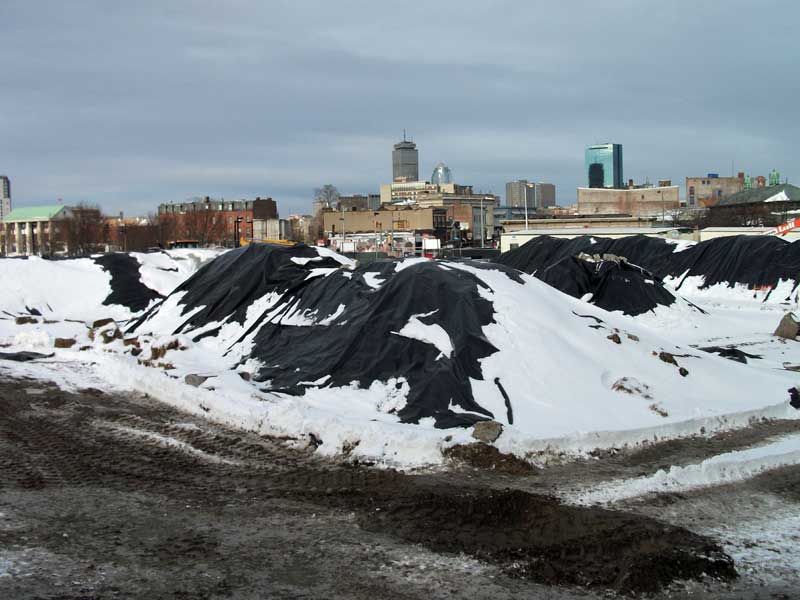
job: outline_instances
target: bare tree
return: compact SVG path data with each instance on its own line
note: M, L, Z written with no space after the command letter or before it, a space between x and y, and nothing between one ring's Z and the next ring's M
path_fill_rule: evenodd
M338 203L340 196L340 194L336 187L330 184L326 184L321 187L314 190L315 196L315 203L321 208L335 208Z
M147 216L148 222L148 226L152 228L154 240L153 246L158 246L161 248L168 248L169 242L176 239L178 227L175 215L167 214L154 214L152 213Z
M340 195L336 187L330 184L326 184L319 188L315 188L314 212L313 217L309 226L309 236L313 239L318 239L322 237L324 233L322 210L337 208Z
M108 234L108 228L105 217L98 206L92 206L82 203L70 209L67 217L59 222L59 237L64 246L66 253L70 256L83 256L102 251Z
M220 243L224 238L226 229L225 225L224 216L218 211L212 210L210 206L201 204L194 204L190 210L181 216L181 222L187 239L197 240L201 246L211 243Z

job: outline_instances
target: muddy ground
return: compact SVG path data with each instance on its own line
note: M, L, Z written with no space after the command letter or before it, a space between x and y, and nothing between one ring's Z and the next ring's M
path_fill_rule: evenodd
M269 439L221 427L184 414L140 395L109 395L92 389L69 394L41 382L0 380L0 598L85 599L98 598L588 598L648 593L661 597L793 598L798 581L786 567L764 574L757 563L748 563L749 541L740 548L723 537L727 518L732 524L768 506L791 512L800 500L800 469L782 469L736 486L628 501L614 509L563 506L551 494L615 478L649 474L664 466L687 463L800 429L796 422L762 423L742 432L706 439L664 443L640 451L529 471L489 452L455 452L448 471L408 474L319 460L308 440Z

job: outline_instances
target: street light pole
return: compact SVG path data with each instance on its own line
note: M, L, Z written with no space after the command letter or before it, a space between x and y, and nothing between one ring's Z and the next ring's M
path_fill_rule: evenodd
M374 217L375 217L374 221L375 251L375 260L379 259L378 258L378 236L377 231L378 225L378 221L376 220L380 213L378 212L374 212Z
M345 251L345 230L346 232L345 221L344 206L340 200L340 205L342 217L341 216L342 226L342 242L340 250L344 255Z
M528 213L527 192L527 188L523 188L524 203L525 221L525 229L528 230Z
M485 247L484 246L485 225L484 220L484 209L483 202L485 198L481 197L480 201L481 221L480 219L481 225L481 248Z

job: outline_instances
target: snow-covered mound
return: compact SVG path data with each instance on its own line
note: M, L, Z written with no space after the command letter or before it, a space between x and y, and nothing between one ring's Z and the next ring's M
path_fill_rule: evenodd
M168 294L205 261L217 255L216 251L180 250L148 254L140 253L111 253L88 258L49 260L36 257L0 259L0 277L4 283L0 288L0 307L9 316L24 314L41 316L48 320L67 319L88 321L102 317L126 319L146 308L152 301Z
M175 334L186 350L172 352L168 357L175 376L199 372L213 377L235 368L263 393L293 397L346 419L351 413L366 421L417 423L446 428L492 419L514 427L505 442L511 446L523 438L545 439L593 431L641 430L771 406L787 411L791 373L771 373L677 345L627 317L605 311L560 293L539 280L500 265L418 259L377 262L366 268L354 268L345 258L313 248L255 245L227 253L204 267L133 325L128 333L159 338ZM331 433L318 431L323 440Z
M377 381L394 388L387 392L387 410L395 410L402 421L415 422L431 416L441 428L493 418L492 413L474 401L469 378L480 378L479 360L497 350L486 339L481 328L492 322L491 302L484 297L489 287L471 273L440 266L427 260L402 264L389 261L374 263L366 268L351 270L352 263L337 254L319 255L319 249L304 246L290 247L262 244L227 253L186 281L161 305L146 315L130 331L184 334L196 341L214 336L226 352L239 353L242 360L254 359L259 362L253 380L268 384L269 389L300 395L309 387L346 387L352 384L367 388ZM508 277L520 279L509 270Z
M703 296L730 295L725 289L734 289L740 296L754 296L763 301L778 303L797 300L797 286L800 275L800 246L775 236L757 236L741 235L714 239L695 244L674 242L643 236L633 236L617 239L583 236L572 239L561 239L544 236L535 238L518 248L502 254L496 262L530 273L536 273L566 258L577 256L582 253L592 255L614 254L649 271L682 293L693 294L699 291Z

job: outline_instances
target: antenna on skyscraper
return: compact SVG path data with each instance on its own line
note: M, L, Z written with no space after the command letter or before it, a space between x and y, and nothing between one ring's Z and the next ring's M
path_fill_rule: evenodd
M406 141L406 130L404 127L403 134L403 141Z

